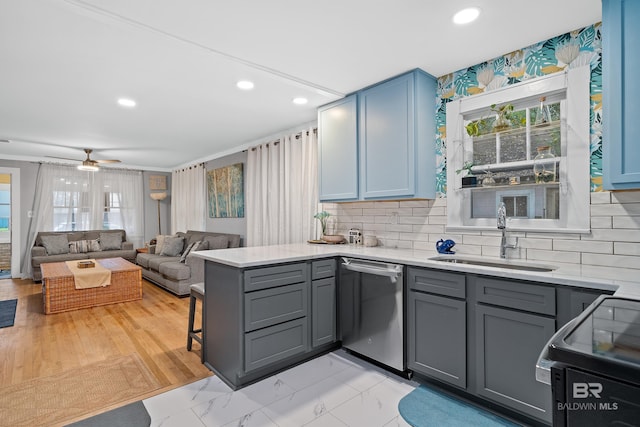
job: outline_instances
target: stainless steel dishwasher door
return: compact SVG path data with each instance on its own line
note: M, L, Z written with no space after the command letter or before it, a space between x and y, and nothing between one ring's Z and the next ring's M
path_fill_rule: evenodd
M342 344L344 348L360 354L399 371L405 371L404 333L403 322L403 266L399 265L353 259L343 258L340 269L340 327Z

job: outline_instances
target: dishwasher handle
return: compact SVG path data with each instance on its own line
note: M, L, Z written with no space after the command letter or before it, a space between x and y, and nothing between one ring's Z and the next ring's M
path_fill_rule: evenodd
M342 266L346 269L352 271L376 275L381 276L385 276L391 278L392 282L395 283L397 279L402 276L403 267L401 265L380 263L367 263L343 257L342 260Z

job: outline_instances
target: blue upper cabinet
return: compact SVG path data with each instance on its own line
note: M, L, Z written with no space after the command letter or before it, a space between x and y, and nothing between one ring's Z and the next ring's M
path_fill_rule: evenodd
M320 201L376 200L420 198L435 198L435 106L436 79L420 70L415 70L362 90L344 99L320 108L318 112L320 172ZM354 100L358 101L354 111Z
M357 120L357 96L355 94L318 108L318 139L319 149L318 153L319 161L319 201L358 200L358 148L357 143L358 139Z
M640 189L640 126L636 123L640 115L640 79L637 74L640 69L640 24L640 2L636 0L602 0L603 10L603 144L603 183L605 189Z

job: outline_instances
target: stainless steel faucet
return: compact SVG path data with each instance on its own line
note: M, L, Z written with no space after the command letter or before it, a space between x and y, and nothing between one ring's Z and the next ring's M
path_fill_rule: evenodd
M500 257L504 259L506 258L506 249L513 249L517 248L518 238L517 236L515 244L507 244L506 233L506 224L507 220L506 209L506 205L502 202L498 205L497 216L497 228L502 231L501 241L500 248Z

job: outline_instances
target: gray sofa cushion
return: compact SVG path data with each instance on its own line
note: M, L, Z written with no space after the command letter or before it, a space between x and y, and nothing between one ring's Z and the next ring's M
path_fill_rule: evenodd
M42 256L32 257L32 266L39 268L41 264L46 263L59 262L76 260L85 259L89 259L88 253L74 254L66 253L68 254L48 255Z
M205 239L207 241L208 245L208 249L225 249L229 247L229 237L227 236L206 236Z
M180 262L165 262L159 265L159 272L164 276L169 279L176 280L185 280L189 279L191 275L191 271L190 267Z
M166 237L161 251L159 255L172 257L179 256L183 252L184 248L184 237Z
M48 255L54 255L65 254L69 253L69 243L66 234L60 234L58 235L52 235L42 236L41 240L42 242L42 246L44 246Z
M154 257L149 259L148 264L148 268L151 270L159 271L159 269L160 265L166 262L178 262L179 264L180 257L157 256Z
M122 246L122 233L108 233L102 232L99 237L100 245L102 251L115 250L120 250Z

